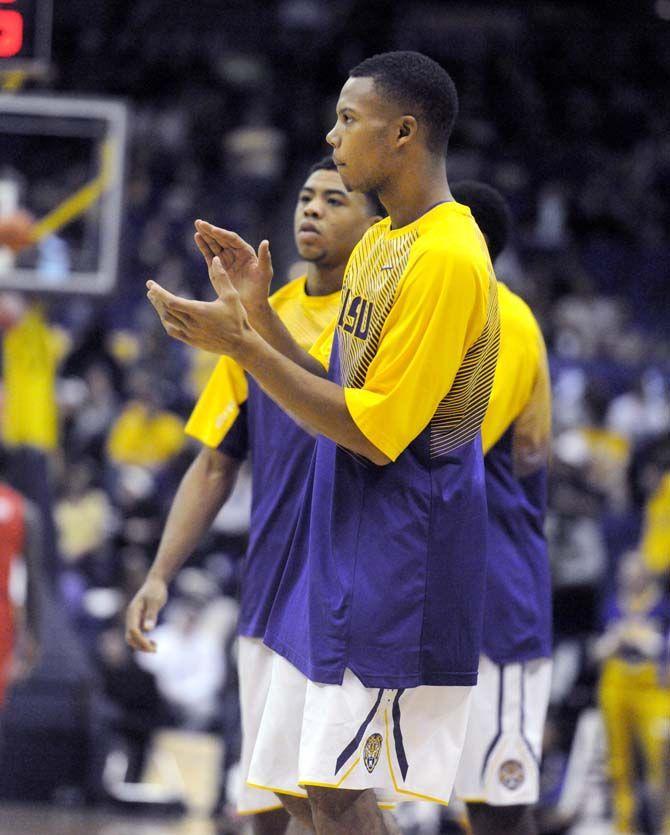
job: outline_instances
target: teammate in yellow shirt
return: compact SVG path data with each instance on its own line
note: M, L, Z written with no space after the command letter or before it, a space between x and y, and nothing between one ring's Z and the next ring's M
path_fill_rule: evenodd
M151 628L168 595L166 585L191 552L230 493L241 460L250 455L253 471L249 543L242 571L238 660L243 734L241 764L243 783L238 801L239 813L254 815L253 827L256 834L284 832L289 818L274 794L245 784L270 680L273 654L261 641L285 563L284 556L295 520L316 441L271 400L234 360L224 356L220 359L186 426L186 433L203 443L202 449L181 484L169 516L156 560L144 585L129 608L127 622L129 643L139 650L152 650L151 642L142 634ZM295 239L301 257L307 262L307 274L283 286L269 299L273 310L301 347L307 351L337 312L344 269L353 246L382 211L375 198L347 192L330 157L314 165L298 196L294 224Z
M482 427L488 508L488 562L482 648L478 684L474 694L467 735L456 784L457 794L468 802L468 811L474 835L492 835L501 831L510 835L533 835L536 831L531 808L538 800L542 735L549 697L551 677L551 580L544 526L547 469L551 426L551 393L546 352L540 328L526 303L499 281L500 349L492 393ZM496 190L483 183L466 181L453 185L455 199L469 206L486 239L494 262L506 244L511 220L505 200Z

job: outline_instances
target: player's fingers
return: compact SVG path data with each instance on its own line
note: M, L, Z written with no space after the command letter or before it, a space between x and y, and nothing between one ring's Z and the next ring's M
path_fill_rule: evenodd
M229 247L237 249L244 249L251 252L255 255L255 252L251 246L235 232L217 227L204 220L198 220L195 225L201 233L207 235L215 240L221 247L225 248Z
M163 306L160 300L148 294L149 300L156 310L163 326L168 335L174 338L185 342L186 336L185 328L179 320L170 315L169 311Z
M157 621L158 614L162 607L162 605L159 601L149 597L145 602L144 612L142 619L142 631L150 631L155 628Z
M206 229L203 221L198 222L202 224L200 227L202 231L198 233L202 236L214 256L219 255L225 268L231 267L234 263L239 253L243 251L239 248L230 245L224 247L217 241L211 235ZM250 253L254 254L252 248L249 248Z
M218 228L207 222L198 218L194 223L197 233L203 236L204 239L213 247L215 247L214 252L221 249L221 244L212 233L213 229Z
M222 247L218 241L214 238L208 232L204 230L200 233L210 249L213 255L221 254L222 250Z
M152 303L156 302L164 307L179 318L184 319L194 314L199 302L189 299L184 299L171 293L151 279L146 284L148 290L147 294Z
M213 256L217 255L222 253L222 248L218 242L214 240L211 236L204 232L197 232L201 237Z
M193 317L188 313L170 306L166 303L165 298L153 287L146 295L156 310L164 326L169 324L179 328L188 329L193 323Z
M228 294L232 291L235 292L234 287L223 265L220 256L215 256L212 262L212 266L209 272L211 282L219 298Z
M273 273L272 259L270 249L269 240L263 240L259 246L258 255L258 259L259 267L263 275L267 277L268 281L272 279Z
M144 636L141 630L140 623L144 606L144 600L135 598L129 606L126 613L126 625L125 638L128 645L137 650L148 652L152 652L155 648L155 644Z
M126 630L126 636L129 636L131 630L139 626L140 618L141 605L137 599L133 599L127 608L125 620Z
M160 297L157 293L150 291L147 294L147 298L155 309L159 316L162 321L165 314L167 310Z
M208 266L210 268L213 257L213 253L210 247L204 237L199 233L194 234L194 239L198 248L205 259Z
M156 651L156 646L155 642L143 635L139 628L132 628L126 632L126 641L132 648L139 651L152 653Z
M162 319L164 328L166 332L171 338L188 343L188 334L183 328L170 322L165 321L165 319Z
M164 325L168 325L181 331L188 330L189 322L185 317L176 315L166 308L161 314L161 319Z

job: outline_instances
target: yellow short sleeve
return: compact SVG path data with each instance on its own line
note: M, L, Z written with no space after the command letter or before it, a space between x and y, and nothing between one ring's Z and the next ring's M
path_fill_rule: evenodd
M482 427L482 441L485 454L499 441L512 424L516 422L515 441L520 458L529 458L521 467L525 472L542 452L546 456L551 424L551 399L549 375L545 345L539 326L526 303L503 285L499 283L500 337L499 353L491 396Z
M324 368L327 371L329 367L329 363L333 339L337 322L337 315L317 338L309 351L310 355L314 357Z
M248 398L248 385L243 369L229 357L221 356L194 409L185 428L185 432L207 446L214 448L218 447L232 426L240 411L240 407Z
M512 293L503 284L499 284L500 338L499 353L490 400L482 427L482 440L485 454L501 438L520 413L530 396L537 370L542 337L530 310L520 298Z
M345 388L345 399L349 412L360 430L379 450L393 460L421 433L436 412L437 406L449 391L468 349L485 327L489 279L486 260L464 248L451 250L444 245L432 248L420 240L414 247L391 309L383 326L377 351L368 368L364 388Z
M513 441L513 464L515 474L520 477L529 475L547 464L549 459L551 439L551 420L552 416L550 375L546 351L539 329L537 335L540 343L535 377L530 395L521 412L515 421Z

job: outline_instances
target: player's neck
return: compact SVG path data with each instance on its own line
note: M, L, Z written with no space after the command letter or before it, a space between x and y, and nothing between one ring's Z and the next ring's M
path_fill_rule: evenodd
M432 158L419 165L408 167L397 181L388 182L378 194L391 219L391 229L397 229L412 223L436 205L443 202L453 200L448 183L444 162Z
M307 269L307 275L305 285L305 291L308 296L325 296L341 290L345 264L332 267L320 266L309 262Z

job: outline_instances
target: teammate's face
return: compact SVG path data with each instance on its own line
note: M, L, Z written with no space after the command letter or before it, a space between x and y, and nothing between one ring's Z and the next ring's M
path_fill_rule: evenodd
M393 160L400 121L397 107L386 101L377 93L373 79L366 77L349 78L342 88L337 105L337 122L325 138L333 148L333 157L343 182L348 189L355 191L378 191L383 185L393 165Z
M300 255L304 260L325 266L333 267L346 262L353 248L376 217L371 216L367 199L363 194L348 192L336 171L318 170L310 175L300 191L294 217L294 231L296 243Z

